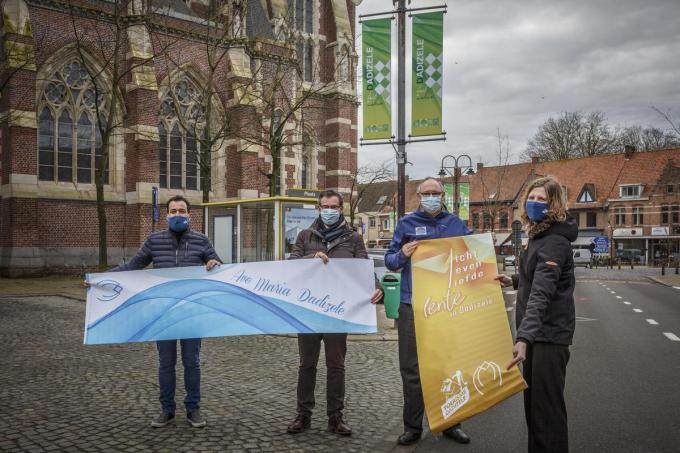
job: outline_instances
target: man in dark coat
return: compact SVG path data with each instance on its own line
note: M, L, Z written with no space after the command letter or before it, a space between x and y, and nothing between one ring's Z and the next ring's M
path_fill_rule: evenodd
M292 434L300 433L311 427L311 416L315 403L314 393L318 360L322 339L324 344L327 372L327 400L328 430L339 435L351 435L352 430L343 420L345 385L345 371L344 364L347 347L347 333L323 333L321 334L298 334L298 341L300 361L297 390L297 418L288 426L287 431ZM347 223L342 215L343 205L343 198L337 191L327 190L320 194L319 199L320 214L310 228L300 232L289 259L314 258L321 259L325 265L332 258L368 258L362 238ZM370 301L375 304L382 298L382 290L376 289Z
M152 233L146 240L135 256L126 264L115 267L110 271L126 271L143 269L151 263L155 269L205 265L208 271L220 264L220 260L209 240L206 236L190 229L189 202L183 197L178 195L171 198L167 204L168 230ZM186 395L184 402L188 421L193 427L204 427L207 423L200 413L200 360L201 338L180 340ZM156 341L159 354L159 367L158 376L162 411L150 424L154 427L163 427L175 419L175 388L176 384L175 369L177 354L177 340Z

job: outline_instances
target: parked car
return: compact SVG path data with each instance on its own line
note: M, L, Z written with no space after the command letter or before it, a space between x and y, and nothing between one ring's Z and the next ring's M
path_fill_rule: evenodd
M573 257L574 265L579 266L583 265L587 268L592 266L592 252L588 249L573 249Z
M624 249L617 252L617 258L624 262L631 262L631 261L640 263L642 260L642 251L639 249Z
M373 260L374 264L374 269L377 279L382 282L382 278L385 274L390 272L385 265L384 259L384 255L369 254L369 258Z
M513 255L509 255L504 258L504 262L505 266L515 266L516 261L516 257Z

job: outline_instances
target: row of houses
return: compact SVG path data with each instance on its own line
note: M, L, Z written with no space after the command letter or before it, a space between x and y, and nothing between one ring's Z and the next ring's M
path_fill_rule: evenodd
M596 237L606 237L609 245L609 256L633 257L642 263L654 263L669 258L680 256L680 148L651 151L637 151L630 146L622 153L567 160L545 161L534 159L530 162L500 166L486 166L479 164L460 179L470 185L470 202L468 225L476 233L493 232L501 252L509 252L509 240L512 222L519 219L520 199L526 185L535 178L548 175L556 176L565 190L569 211L579 224L579 237L573 246L577 248L590 248ZM393 219L396 202L396 182L388 181L366 189L358 205L358 217L368 247L384 247L389 243L394 227ZM420 180L410 180L407 184L406 212L417 210L419 200L415 192Z

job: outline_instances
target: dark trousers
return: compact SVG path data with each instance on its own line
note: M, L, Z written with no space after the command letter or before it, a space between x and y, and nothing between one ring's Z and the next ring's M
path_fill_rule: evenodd
M177 340L156 341L159 354L159 369L158 373L160 393L160 401L163 411L174 413L176 408L175 399L176 378L175 371L177 356ZM180 340L186 395L184 402L187 413L199 409L200 397L200 359L201 339L184 339Z
M421 433L424 414L424 404L419 373L415 327L412 305L401 303L399 307L399 316L397 324L398 330L398 341L400 370L402 381L404 405L403 412L404 431L408 432Z
M324 334L298 334L298 342L300 362L297 387L298 413L310 416L315 406L315 400L314 393L316 381L317 367L322 339L324 344L327 373L327 413L328 417L341 416L344 408L345 382L345 369L344 365L347 348L347 333L326 333Z
M397 322L398 330L399 356L400 370L402 381L404 405L403 410L404 432L422 433L422 427L424 415L424 403L419 372L415 326L412 305L402 303L399 307L399 317ZM447 429L461 428L461 424L457 424Z
M524 399L525 413L528 430L528 453L548 452L553 453L568 453L568 431L566 405L564 395L566 368L570 355L569 346L546 343L535 343L528 346L526 359L523 365L523 375L528 385L528 389L524 391Z

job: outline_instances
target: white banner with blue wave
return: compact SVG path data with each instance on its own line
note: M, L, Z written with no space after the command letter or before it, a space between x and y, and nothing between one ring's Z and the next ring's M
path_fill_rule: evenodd
M376 332L376 310L370 301L375 285L372 259L332 259L325 266L319 258L295 260L234 264L224 264L207 272L204 267L188 267L88 274L86 279L90 284L87 294L84 344L99 344L153 341L157 340L264 334L324 333L343 332L361 334Z

